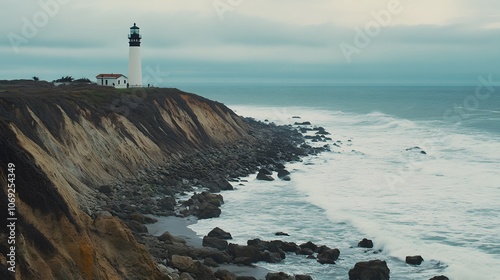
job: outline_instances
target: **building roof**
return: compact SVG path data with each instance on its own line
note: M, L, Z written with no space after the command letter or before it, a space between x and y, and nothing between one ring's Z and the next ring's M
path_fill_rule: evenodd
M97 78L112 78L116 79L122 77L122 76L126 78L127 78L127 77L121 74L100 74L95 77Z

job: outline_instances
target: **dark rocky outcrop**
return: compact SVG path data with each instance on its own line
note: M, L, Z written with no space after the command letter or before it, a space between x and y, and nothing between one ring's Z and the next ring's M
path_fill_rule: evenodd
M417 256L407 256L405 262L408 264L415 265L419 265L425 260L419 255Z
M275 235L278 236L291 236L287 233L283 232L276 232Z
M365 238L358 243L358 247L365 248L373 248L374 246L372 240L370 240Z
M367 262L359 262L355 264L354 268L349 271L349 280L388 280L389 278L390 271L385 261L377 260L372 260Z

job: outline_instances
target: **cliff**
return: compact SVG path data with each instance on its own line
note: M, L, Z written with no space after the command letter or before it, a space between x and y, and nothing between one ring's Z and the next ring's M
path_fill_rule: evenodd
M7 207L9 203L8 185L15 183L15 211L16 222L15 247L16 279L168 279L159 270L144 246L137 243L133 235L124 223L115 217L100 216L92 218L89 210L95 202L96 187L106 184L136 178L138 173L177 161L181 158L206 149L214 149L243 141L252 141L248 125L238 116L222 104L174 89L139 89L120 90L89 85L55 87L45 82L13 81L0 81L0 186L1 221L6 221L10 217ZM13 275L7 270L10 266L6 257L11 251L12 244L7 243L10 233L7 227L2 226L0 242L0 278L7 279ZM15 174L15 180L8 181L9 174Z

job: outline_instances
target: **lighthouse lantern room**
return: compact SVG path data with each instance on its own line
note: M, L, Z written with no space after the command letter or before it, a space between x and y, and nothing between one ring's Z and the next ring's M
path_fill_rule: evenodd
M130 28L130 34L128 35L129 41L129 73L128 77L129 81L129 87L142 87L142 72L141 57L140 46L142 37L140 34L140 28L136 26L136 23L133 24L135 25Z

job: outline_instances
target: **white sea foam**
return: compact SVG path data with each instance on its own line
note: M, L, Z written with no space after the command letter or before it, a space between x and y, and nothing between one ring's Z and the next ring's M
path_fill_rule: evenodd
M272 239L274 231L289 231L292 235L289 240L299 242L311 240L341 249L341 258L334 269L316 265L297 257L292 257L280 265L263 264L269 268L300 273L311 273L315 279L344 279L356 261L380 258L388 261L393 279L427 279L434 275L444 274L453 279L500 279L500 174L500 143L491 135L468 131L437 121L413 121L400 119L378 112L362 115L300 107L276 108L268 107L230 106L239 114L268 120L280 124L309 121L332 132L333 141L339 140L340 147L332 146L333 152L306 158L304 162L291 164L288 168L292 170L292 182L259 182L250 177L249 182L234 192L223 193L228 203L224 206L221 218L200 222L192 227L203 235L216 225L233 232L237 242L242 243L251 238ZM377 249L382 249L382 253L374 255L352 247L363 237L373 239ZM405 265L404 258L408 255L422 255L425 261L420 267ZM242 219L238 209L249 214ZM297 115L302 119L291 118Z

